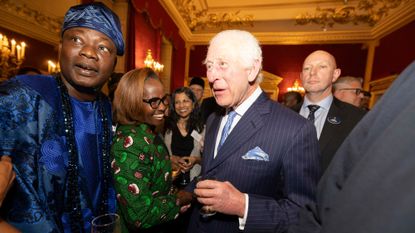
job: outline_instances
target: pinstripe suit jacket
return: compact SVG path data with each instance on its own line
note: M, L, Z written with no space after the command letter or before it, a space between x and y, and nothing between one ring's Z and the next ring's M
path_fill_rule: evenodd
M244 232L284 232L289 225L297 222L299 209L306 204L315 202L316 186L320 175L319 164L319 148L314 126L308 121L289 109L272 101L263 92L243 116L228 136L215 158L213 158L215 143L222 115L216 113L212 114L207 121L202 171L202 175L213 176L222 181L229 181L240 191L249 195L249 206L247 219ZM239 227L238 217L221 214L217 214L207 220L201 219L199 213L200 206L196 206L193 211L188 230L189 233L205 232L214 233L225 233L240 232ZM269 161L245 160L241 157L257 146L269 155Z

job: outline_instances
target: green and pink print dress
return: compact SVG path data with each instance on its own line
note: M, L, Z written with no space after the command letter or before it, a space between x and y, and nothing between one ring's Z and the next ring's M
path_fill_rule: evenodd
M123 232L128 232L127 228L131 231L138 231L141 229L156 230L157 226L177 218L180 208L177 204L176 197L172 192L172 187L171 164L168 151L163 141L152 129L152 127L146 124L141 124L137 126L129 125L121 125L117 127L111 150L112 162L111 164L114 177L114 185L116 192L118 213L120 213Z

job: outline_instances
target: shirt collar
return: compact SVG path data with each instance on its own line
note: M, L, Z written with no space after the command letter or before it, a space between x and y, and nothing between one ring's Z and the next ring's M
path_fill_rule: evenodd
M307 97L307 96L304 97L304 101L303 108L307 108L308 105L313 104L321 106L319 107L325 110L329 110L330 107L333 100L333 95L331 94L322 100L316 103L311 102Z
M257 99L261 94L263 92L260 87L259 85L252 94L241 104L235 109L234 109L236 113L240 116L243 116L245 113L250 107Z

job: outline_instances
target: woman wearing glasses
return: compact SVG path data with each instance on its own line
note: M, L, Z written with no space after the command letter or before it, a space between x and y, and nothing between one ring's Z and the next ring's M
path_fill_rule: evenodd
M163 224L177 217L183 200L176 200L176 195L171 192L172 188L171 164L168 151L163 141L154 130L164 122L165 114L169 104L168 96L164 94L163 85L154 71L148 68L143 68L128 72L121 79L116 90L113 104L115 120L118 124L112 146L111 153L113 159L111 165L113 170L118 209L120 215L123 232L135 232L145 228L147 232L165 232Z

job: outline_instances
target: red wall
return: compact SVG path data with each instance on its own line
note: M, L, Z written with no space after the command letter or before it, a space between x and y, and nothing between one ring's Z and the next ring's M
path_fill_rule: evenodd
M307 55L316 50L326 50L335 56L337 61L338 67L342 69L342 75L347 75L360 77L364 77L367 54L367 50L362 48L362 44L329 44L325 45L262 45L263 57L263 69L268 72L275 74L285 79L279 84L280 95L286 92L286 89L291 86L295 80L299 78L303 61ZM195 46L190 55L189 76L206 76L206 70L202 63L205 58L207 50L207 46Z
M139 68L144 66L144 61L146 57L147 51L150 48L152 52L152 56L156 61L160 61L160 55L159 57L161 35L158 29L153 28L150 22L149 16L148 16L147 12L132 12L134 16L131 20L134 20L134 26L133 28L135 33L134 42L134 50L129 50L134 53L133 66L129 69L135 68Z
M144 0L132 0L133 12L130 14L134 17L143 17L142 13L145 12L148 16L148 20L136 19L133 21L130 19L134 24L130 31L129 40L134 42L134 52L129 54L127 63L129 64L128 69L132 69L137 65L143 64L140 60L145 55L145 51L149 48L154 48L155 58L159 58L160 44L160 34L162 34L173 44L172 67L173 67L171 75L171 91L179 87L183 86L185 71L185 56L186 52L185 47L185 43L179 34L179 29L158 1L152 0L142 1ZM153 37L155 41L151 41ZM151 46L149 47L142 47L144 46Z
M36 68L47 74L48 69L48 65L47 61L52 59L56 63L58 59L58 52L55 46L37 40L11 31L0 27L0 33L7 36L9 40L15 39L17 43L24 41L27 45L25 52L25 59L21 67L28 66Z
M375 57L372 76L372 80L374 80L385 77L402 72L411 62L415 60L415 20L396 31L381 39L379 45L375 51Z

